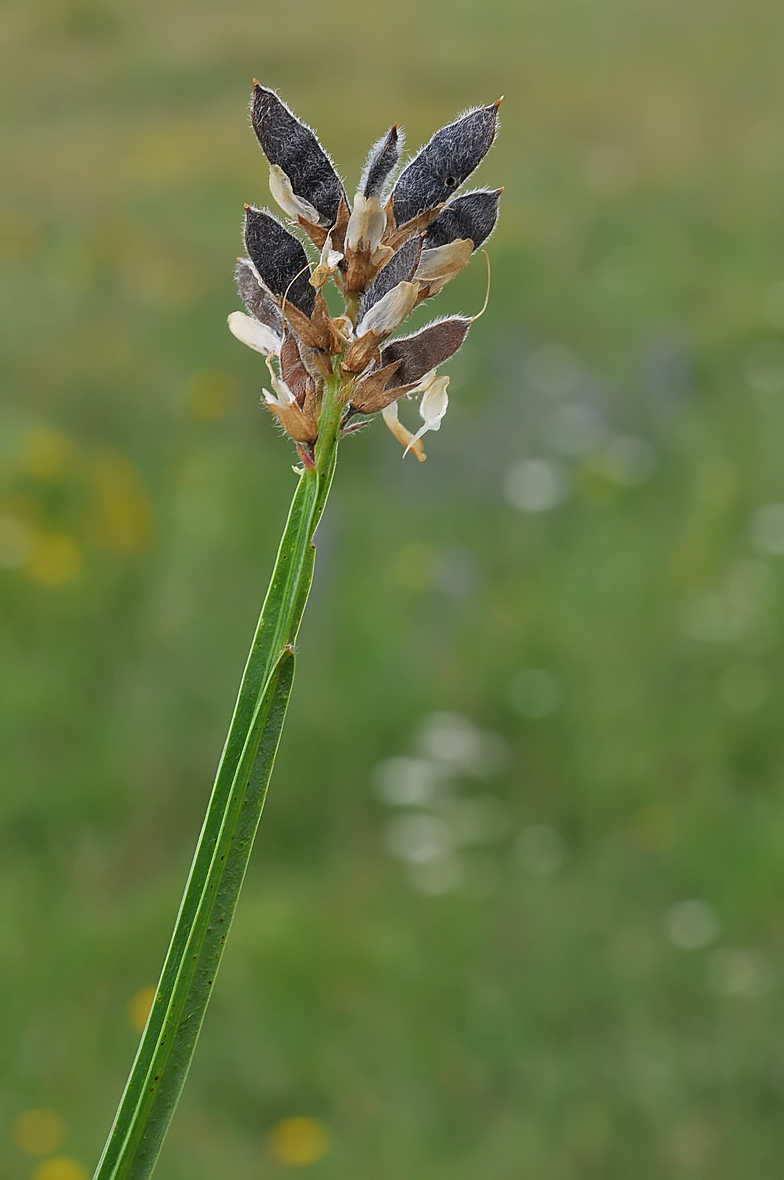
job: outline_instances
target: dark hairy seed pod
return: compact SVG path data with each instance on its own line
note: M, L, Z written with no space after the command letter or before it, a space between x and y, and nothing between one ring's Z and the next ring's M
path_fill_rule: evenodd
M269 293L260 282L250 261L246 259L239 259L237 265L235 275L240 295L250 315L269 327L279 336L283 336L283 322L281 314Z
M424 249L439 247L460 239L472 239L475 249L484 242L494 229L498 214L498 204L502 189L496 190L479 190L457 198L444 208L427 228L424 241Z
M396 182L392 195L395 223L399 225L449 199L481 162L492 144L496 132L498 103L469 111L455 122L439 130L406 167Z
M251 107L252 123L262 148L270 163L279 166L290 180L294 193L314 206L330 226L336 219L341 198L344 194L342 182L313 131L298 119L273 91L255 82Z
M360 183L360 192L366 197L380 197L385 183L398 164L402 145L402 137L396 125L390 129L387 135L378 141L371 150Z
M393 340L381 349L381 365L386 366L398 361L398 367L390 381L396 386L419 382L424 375L454 355L463 342L472 321L465 317L452 317L444 320L433 322L414 334Z
M357 319L358 323L370 309L385 295L401 282L410 282L417 267L422 248L422 237L417 235L406 242L376 276L361 300Z
M303 246L269 211L246 206L245 235L246 249L261 279L270 292L280 301L284 297L308 317L312 314L315 304L315 292L309 281L309 264Z

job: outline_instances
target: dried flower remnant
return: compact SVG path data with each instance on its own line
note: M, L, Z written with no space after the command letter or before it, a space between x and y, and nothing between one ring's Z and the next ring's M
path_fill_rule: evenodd
M424 460L421 435L438 429L446 411L448 378L438 376L437 369L459 349L473 320L466 316L433 322L414 334L391 339L419 303L435 295L459 272L496 227L501 189L480 189L457 196L457 191L485 157L496 135L499 102L470 110L442 129L397 174L404 140L396 124L371 149L351 206L342 180L314 134L272 90L255 82L251 104L252 125L270 165L270 191L291 228L303 232L320 254L317 260L310 258L302 241L268 210L246 205L244 235L247 257L237 263L237 284L248 314L232 312L228 327L239 340L266 357L272 390L264 390L264 402L296 444L305 464L312 464L328 382L334 382L340 410L340 434L356 431L364 416L379 413L405 448ZM414 435L398 420L398 400L419 396L422 426ZM345 300L345 313L332 317L321 290L331 278Z
M397 167L404 139L395 125L371 150L355 197L346 232L346 244L352 255L352 266L347 268L345 291L363 290L369 275L386 263L393 253L392 245L381 245L387 225L387 215L382 203L383 187Z

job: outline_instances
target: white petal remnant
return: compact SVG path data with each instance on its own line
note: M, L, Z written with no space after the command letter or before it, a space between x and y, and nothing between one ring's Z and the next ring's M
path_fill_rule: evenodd
M268 405L273 405L283 408L296 404L296 399L291 390L284 380L277 375L269 357L267 357L267 367L269 371L272 386L275 393L271 393L265 387L262 391L265 400Z
M354 335L353 324L349 316L344 315L334 318L332 322L333 327L342 339L348 341L352 340Z
M421 432L438 430L448 407L448 399L447 390L450 380L450 376L438 377L434 375L428 384L426 388L420 404L420 414L425 424Z
M318 430L317 419L307 405L301 408L288 384L276 374L270 358L266 357L274 394L265 388L262 392L266 405L279 421L287 432L295 441L310 444L317 438Z
M313 224L319 225L324 223L323 217L314 206L294 193L291 182L285 172L278 165L272 164L270 168L269 183L270 191L275 201L288 216L296 222L300 216Z
M412 394L422 391L423 395L420 405L420 415L423 420L424 424L413 438L406 448L406 454L426 432L439 430L441 422L448 408L448 400L447 389L450 381L450 377L437 377L435 368L424 375L420 385Z
M419 293L419 284L405 281L398 284L371 307L358 326L356 333L358 339L371 331L381 334L390 334L406 319L413 309Z
M386 214L381 204L380 198L376 196L366 197L359 192L355 198L346 233L346 248L353 251L367 250L372 255L379 247L386 225Z
M265 387L262 391L265 401L270 405L275 405L282 408L295 404L296 400L291 391L285 382L273 375L272 379L272 383L275 394L270 393Z
M421 443L399 420L397 403L396 401L383 408L381 412L384 422L397 439L405 447L404 455L411 449L420 462L425 461L426 456Z
M240 341L254 350L266 356L271 354L278 355L282 342L281 338L268 326L242 312L235 311L230 313L227 320L230 331Z
M317 289L321 288L343 259L344 255L333 247L331 232L326 238L320 256L319 263L310 277L310 284Z
M447 244L423 251L414 278L423 285L428 284L431 288L429 294L434 295L466 265L474 249L474 243L469 239L458 239Z

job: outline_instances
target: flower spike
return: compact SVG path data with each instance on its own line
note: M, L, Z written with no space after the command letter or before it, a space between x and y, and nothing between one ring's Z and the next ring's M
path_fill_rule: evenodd
M474 317L454 316L433 322L407 336L390 339L420 302L433 296L462 269L495 227L501 190L482 189L456 196L456 191L483 159L495 137L499 102L474 108L437 132L409 162L393 185L404 139L396 123L370 150L353 203L349 208L341 180L312 130L299 120L273 91L254 82L252 124L270 163L270 191L295 230L305 233L319 254L318 261L270 210L246 205L244 236L248 257L238 262L237 283L248 313L232 312L228 325L237 338L266 357L273 392L264 393L266 403L312 464L325 421L337 424L339 437L364 425L352 417L380 413L406 449L425 459L420 439L425 432L438 430L447 408L448 377L439 377L436 370L460 348ZM415 436L397 418L397 400L421 393L420 412L424 424ZM345 309L334 314L323 290L330 278L343 296Z

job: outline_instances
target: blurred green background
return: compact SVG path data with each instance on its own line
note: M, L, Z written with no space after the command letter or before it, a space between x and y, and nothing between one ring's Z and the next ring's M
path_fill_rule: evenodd
M266 169L246 117L252 77L274 86L319 133L352 187L369 144L398 120L415 147L466 106L504 96L501 135L477 182L506 186L492 254L491 306L452 365L451 409L420 466L377 423L345 444L323 526L294 699L253 862L192 1074L157 1172L161 1180L256 1180L300 1174L319 1180L558 1180L688 1178L762 1180L779 1173L784 1140L784 680L780 664L784 538L784 9L772 0L490 0L451 4L212 0L6 0L0 9L2 111L0 532L2 791L0 1172L11 1180L82 1180L91 1173L116 1105L169 934L293 483L291 448L258 402L264 367L227 332L243 202L269 203ZM485 264L478 258L424 315L478 311L485 294Z

